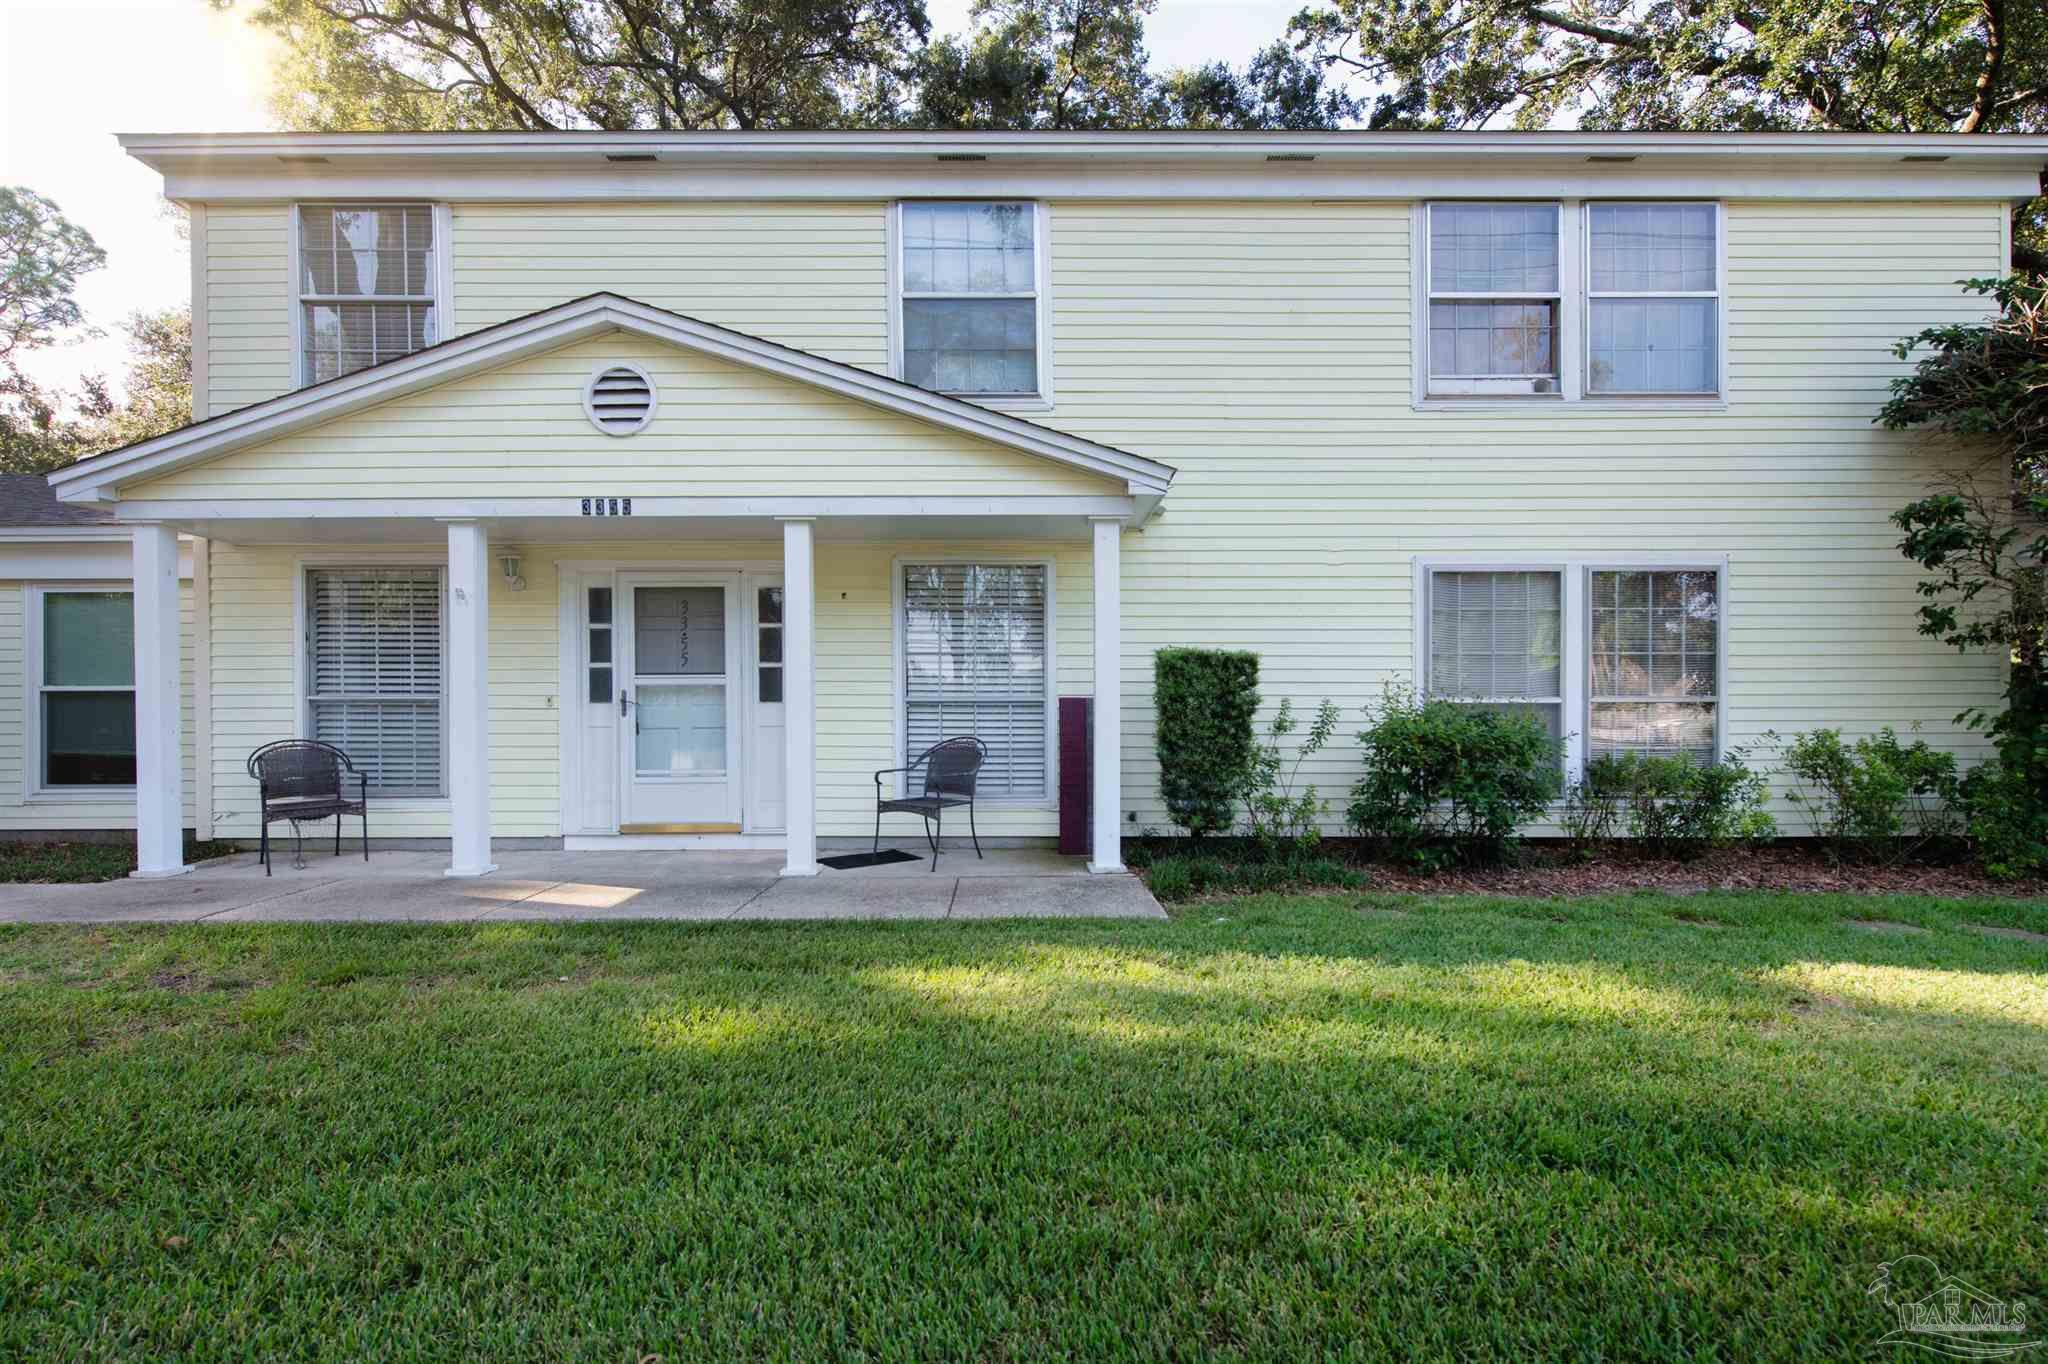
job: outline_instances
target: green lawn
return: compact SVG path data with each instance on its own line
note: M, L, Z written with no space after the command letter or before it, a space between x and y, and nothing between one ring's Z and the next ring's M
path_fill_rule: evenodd
M2048 1314L2048 943L1972 933L1970 922L2048 931L2048 906L1706 894L1557 902L1268 898L1192 906L1173 922L779 926L578 925L0 928L0 1357L634 1359L1501 1358L1821 1359L1868 1355L1888 1322L1864 1290L1881 1263L1909 1253ZM1929 933L1863 931L1851 917L1911 922Z

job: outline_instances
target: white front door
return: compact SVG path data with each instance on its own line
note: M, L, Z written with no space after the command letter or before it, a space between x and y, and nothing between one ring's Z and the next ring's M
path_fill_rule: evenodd
M738 833L741 826L743 704L734 680L740 676L741 636L737 573L619 573L618 650L620 654L621 702L619 769L623 787L620 826L621 833Z

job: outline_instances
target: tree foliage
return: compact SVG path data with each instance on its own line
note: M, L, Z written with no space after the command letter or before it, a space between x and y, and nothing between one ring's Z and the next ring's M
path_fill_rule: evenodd
M152 313L136 312L122 325L129 337L130 365L118 392L104 375L84 375L77 395L48 390L23 379L0 409L0 473L46 472L87 456L164 433L190 422L192 409L191 315L188 307Z
M976 0L970 31L933 41L923 0L261 0L252 19L282 40L287 56L276 73L275 113L283 126L315 130L928 128L1012 130L1168 127L1329 128L1352 116L1356 109L1322 64L1278 40L1239 68L1222 61L1162 74L1151 69L1142 31L1158 0Z
M1505 120L1520 128L1563 126L1620 130L1947 132L2039 131L2048 127L2048 6L2037 0L1928 0L1913 6L1862 0L1711 0L1603 5L1522 0L1323 0L1296 17L1289 32L1298 49L1379 89L1367 112L1368 127L1391 129L1465 128ZM2038 267L2048 235L2041 199L2017 215L2016 255Z
M103 266L106 256L86 230L68 221L51 201L25 188L0 186L0 364L11 377L18 373L18 362L26 352L51 345L61 331L79 326L83 318L74 296L78 278Z

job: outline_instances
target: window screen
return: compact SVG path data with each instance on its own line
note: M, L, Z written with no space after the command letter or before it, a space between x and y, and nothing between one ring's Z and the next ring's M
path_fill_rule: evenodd
M1038 291L1034 205L1027 203L909 203L902 206L901 300L904 380L950 394L1027 395L1039 392L1037 340Z
M905 566L904 620L906 763L943 739L966 735L980 738L988 747L988 760L980 775L979 794L992 798L1042 798L1047 795L1048 761L1047 581L1044 565L929 564Z
M438 340L439 320L436 315L434 217L431 206L305 206L299 207L299 290L302 313L302 383L320 382L423 349Z
M1596 570L1590 573L1589 757L1629 752L1666 756L1685 754L1707 764L1715 759L1720 689L1718 574L1710 570Z
M444 791L444 660L441 570L434 567L310 569L307 579L307 670L310 737L338 745L369 778L370 786L387 794L439 795Z

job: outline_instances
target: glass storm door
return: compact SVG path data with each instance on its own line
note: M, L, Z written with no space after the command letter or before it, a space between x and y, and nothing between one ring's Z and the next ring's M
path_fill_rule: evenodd
M622 833L736 833L740 830L741 755L739 698L731 682L738 670L739 632L733 627L737 603L737 575L620 575L623 604L621 715Z

